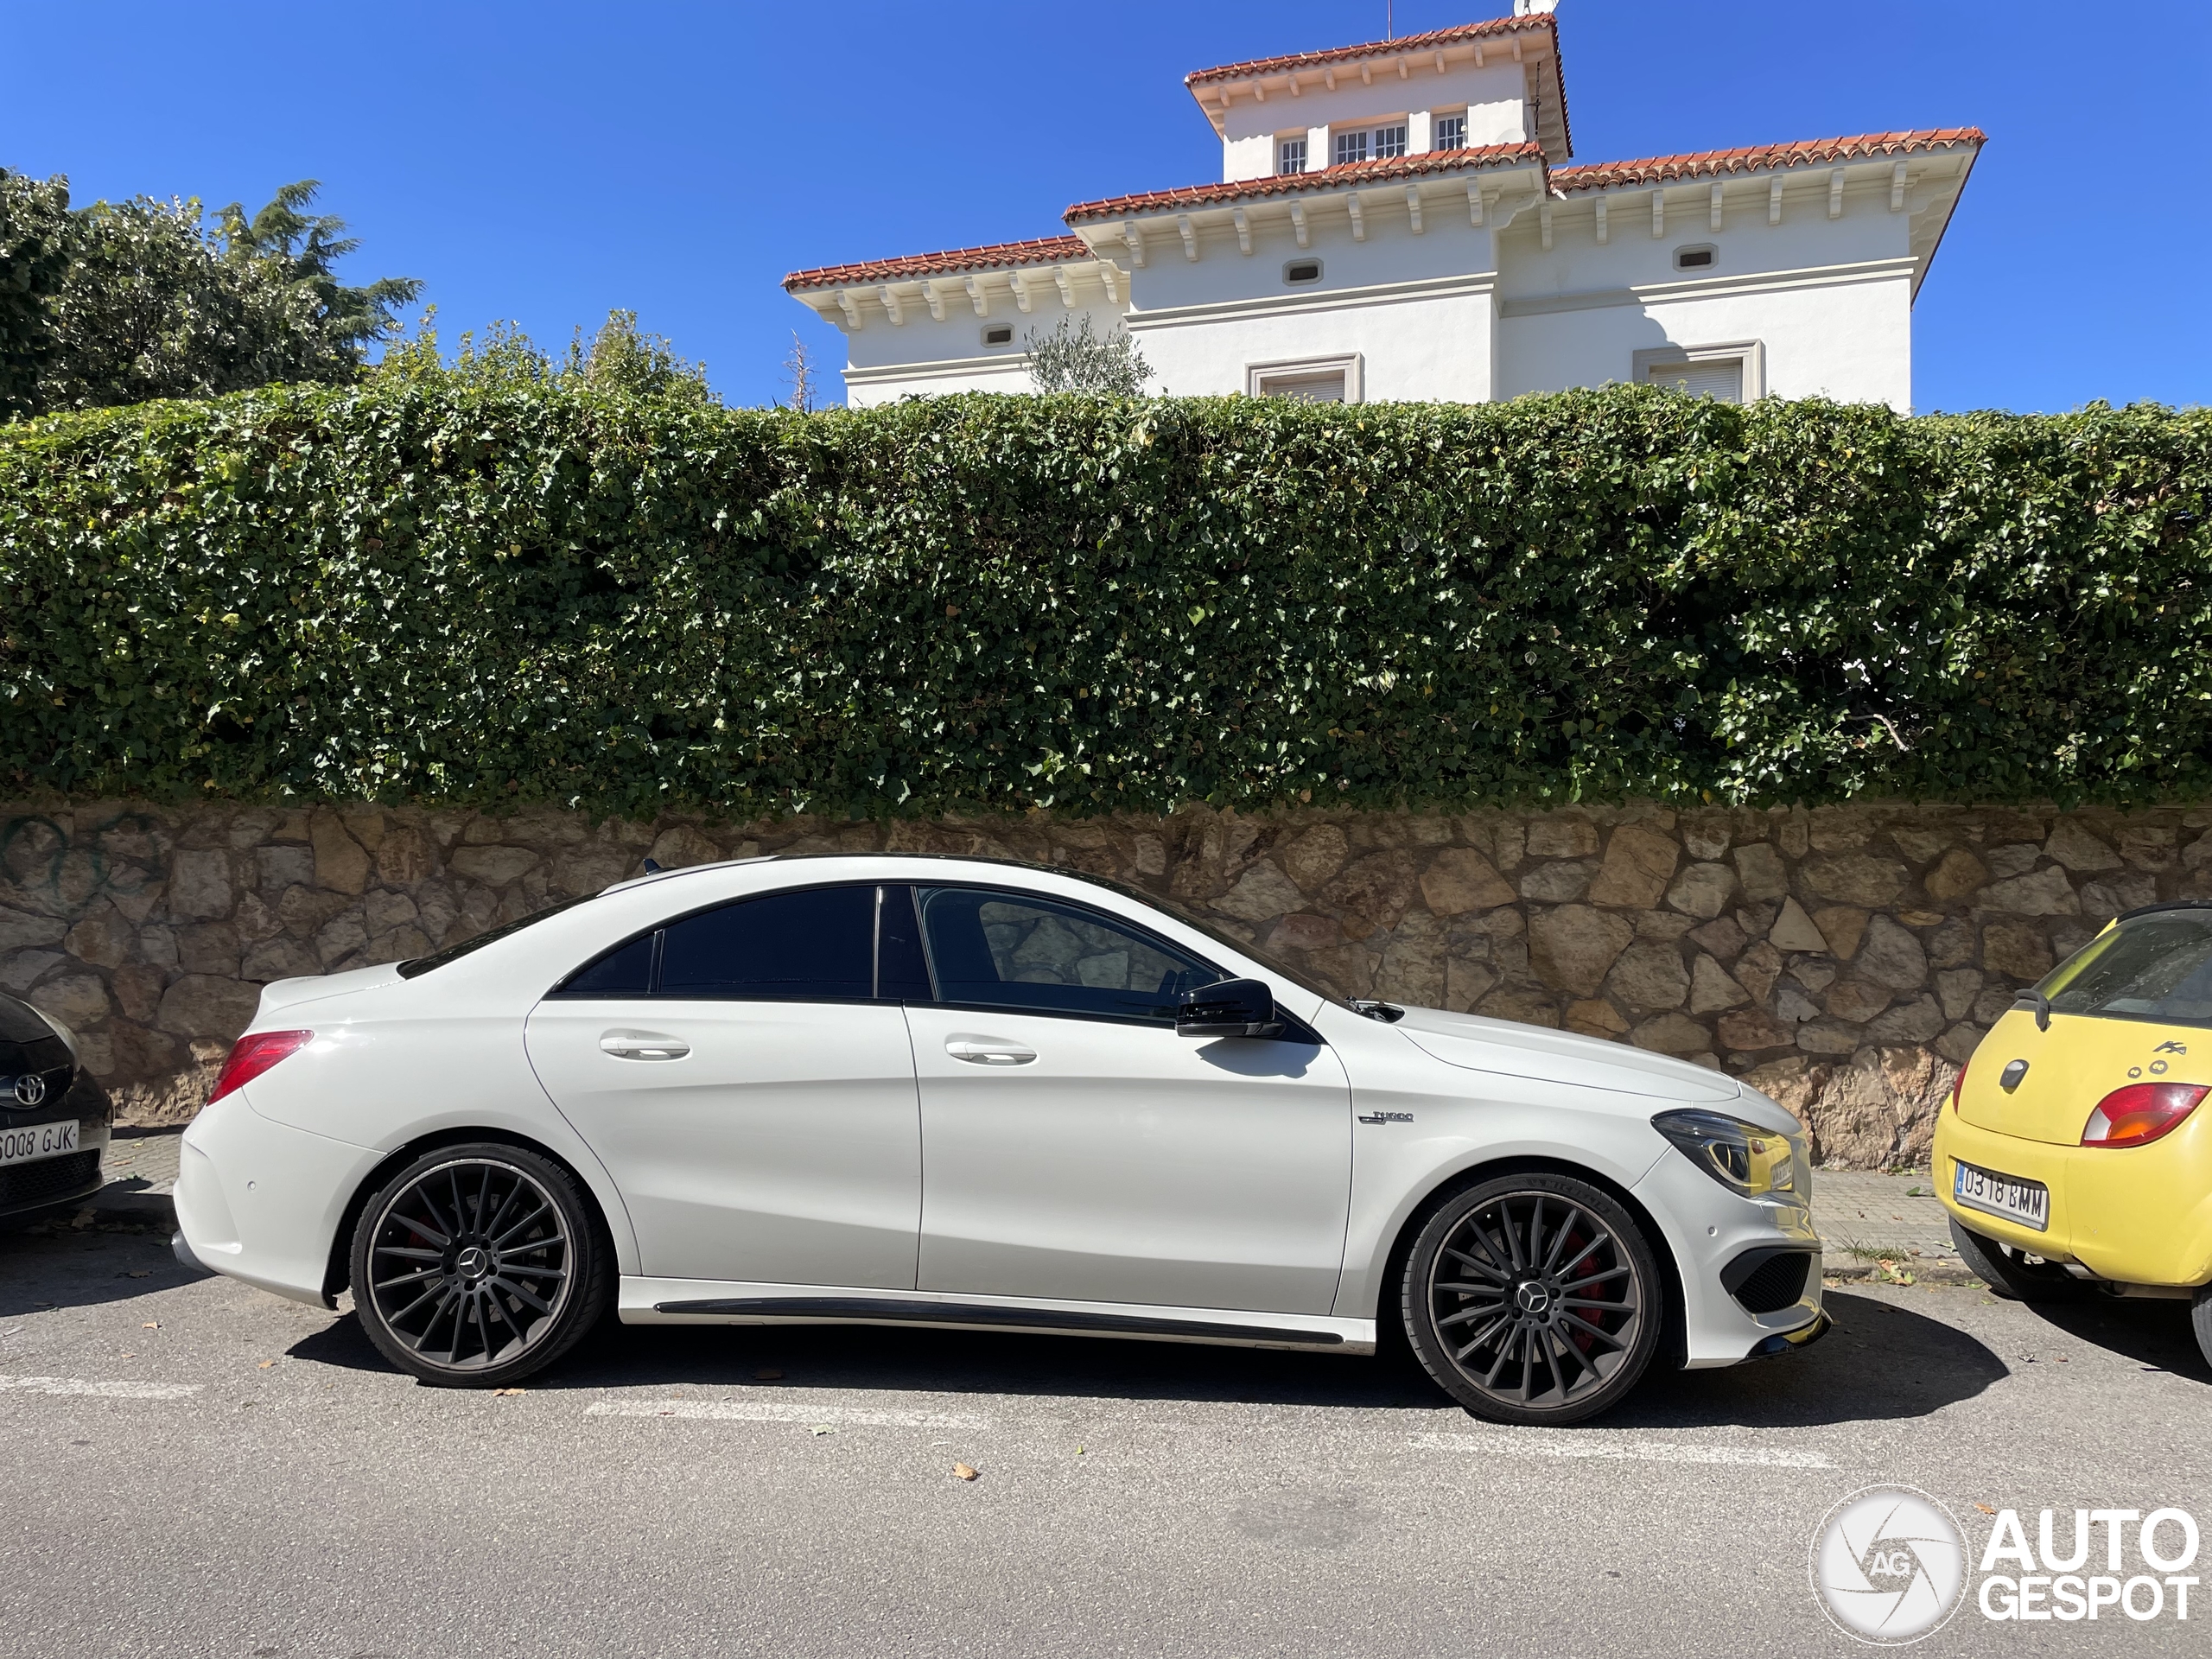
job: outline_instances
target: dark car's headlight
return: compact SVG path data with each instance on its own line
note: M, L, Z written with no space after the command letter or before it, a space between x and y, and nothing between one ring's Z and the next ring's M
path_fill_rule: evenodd
M1794 1148L1788 1136L1713 1110L1686 1109L1660 1113L1652 1119L1653 1127L1709 1176L1734 1192L1749 1197L1797 1192L1799 1178Z

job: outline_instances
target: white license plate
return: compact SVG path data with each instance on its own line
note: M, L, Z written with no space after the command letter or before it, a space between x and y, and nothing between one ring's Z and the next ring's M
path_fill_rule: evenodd
M0 1129L0 1166L73 1154L79 1149L79 1121L73 1119L10 1129Z
M1962 1162L1955 1163L1955 1199L1964 1206L2014 1221L2038 1232L2048 1229L2049 1191L2043 1184L1997 1173Z

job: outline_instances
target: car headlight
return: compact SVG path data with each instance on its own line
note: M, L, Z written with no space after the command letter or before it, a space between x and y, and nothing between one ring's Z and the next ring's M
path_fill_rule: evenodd
M56 1016L35 1007L34 1009L63 1042L70 1052L73 1065L80 1064L79 1043L73 1031Z
M1747 1198L1798 1192L1799 1171L1789 1137L1713 1110L1686 1109L1660 1113L1652 1119L1653 1127L1701 1170L1730 1190Z

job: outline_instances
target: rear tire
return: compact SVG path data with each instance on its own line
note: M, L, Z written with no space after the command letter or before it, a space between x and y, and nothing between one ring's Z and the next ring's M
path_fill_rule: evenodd
M2209 1365L2212 1365L2212 1285L2198 1288L2193 1302L2191 1320L2194 1334L2201 1352Z
M1639 1228L1619 1202L1591 1184L1561 1175L1523 1173L1483 1182L1446 1200L1425 1224L1408 1254L1401 1284L1402 1314L1413 1349L1433 1379L1472 1414L1496 1422L1556 1426L1582 1421L1613 1408L1637 1384L1660 1345L1668 1299L1657 1263Z
M2058 1262L2029 1261L2024 1253L1974 1232L1953 1217L1949 1224L1953 1242L1967 1269L1986 1281L1995 1295L2027 1303L2057 1303L2085 1300L2092 1288L2070 1276Z
M429 1385L498 1388L534 1373L564 1355L604 1314L611 1294L612 1264L592 1203L569 1173L540 1154L512 1145L486 1142L440 1147L413 1160L385 1181L365 1204L353 1239L352 1268L357 1316L373 1344L393 1363Z

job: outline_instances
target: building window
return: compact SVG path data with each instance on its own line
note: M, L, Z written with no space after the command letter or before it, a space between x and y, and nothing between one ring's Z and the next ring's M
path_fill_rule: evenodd
M1362 359L1357 353L1345 356L1292 362L1263 363L1248 365L1248 394L1254 397L1286 398L1316 403L1358 403L1363 397Z
M1306 170L1307 139L1304 137L1280 140L1278 147L1278 163L1276 170L1279 175L1301 175Z
M1746 403L1765 395L1764 346L1756 340L1691 346L1669 346L1637 351L1634 354L1634 378L1638 383L1667 387L1726 403Z
M1684 271L1713 270L1718 265L1717 248L1714 245L1706 244L1681 247L1674 250L1673 261L1675 269Z
M1318 259L1297 259L1287 263L1283 268L1283 280L1288 285L1301 285L1319 283L1322 275L1322 263Z
M1366 162L1369 158L1370 135L1366 130L1334 134L1334 158L1336 165L1339 166Z
M1466 147L1467 117L1462 113L1438 117L1434 124L1433 149L1439 151L1463 149Z
M995 323L988 325L982 330L983 344L988 346L997 346L1012 345L1014 336L1014 330L1011 323Z
M1373 135L1373 152L1376 159L1398 158L1406 156L1408 127L1403 124L1375 129Z

